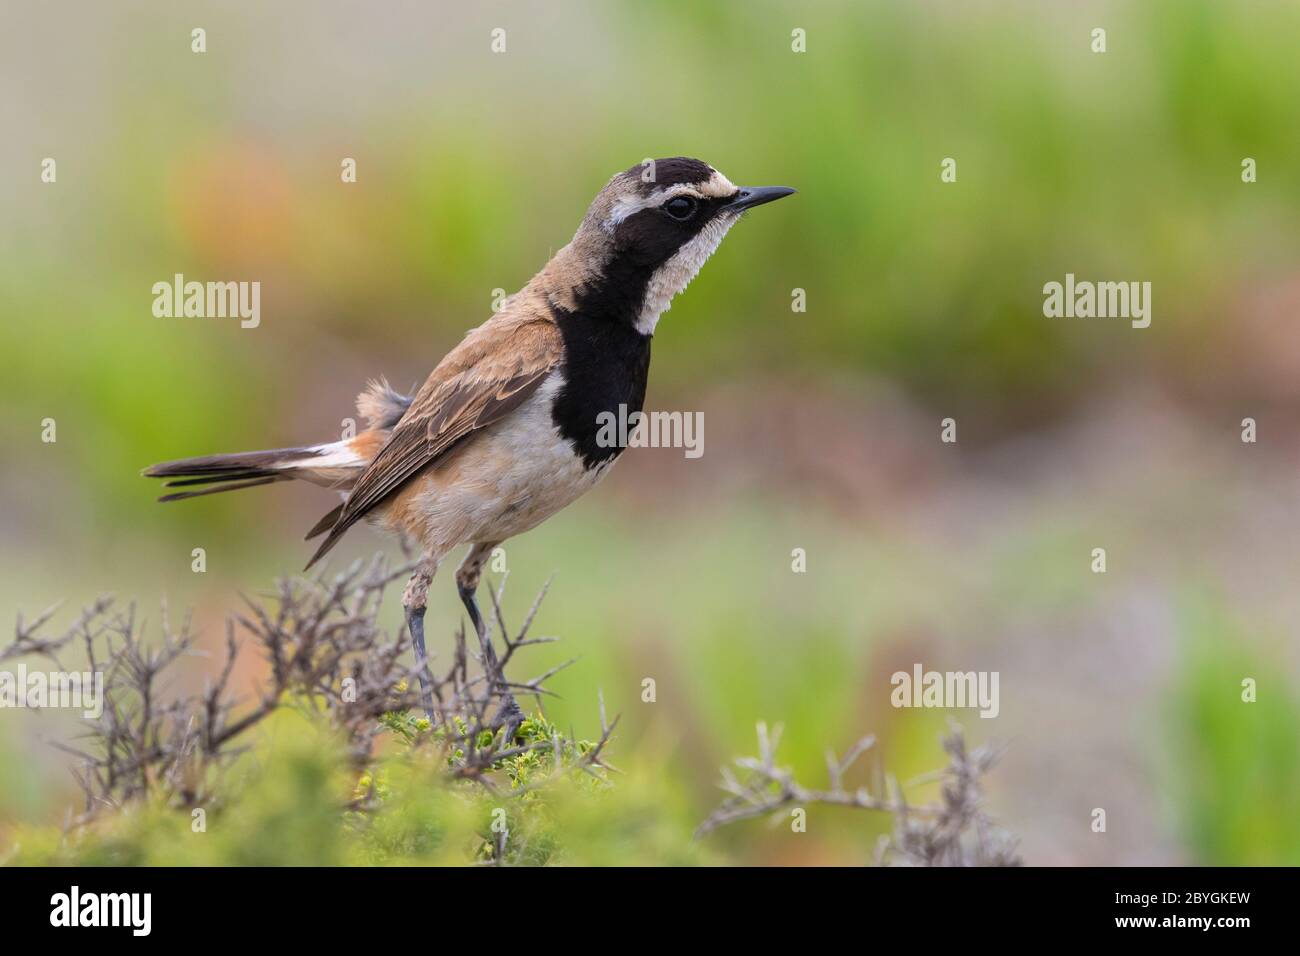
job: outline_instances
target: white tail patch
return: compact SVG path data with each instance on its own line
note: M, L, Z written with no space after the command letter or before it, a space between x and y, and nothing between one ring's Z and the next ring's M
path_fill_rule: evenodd
M294 477L316 484L328 487L343 488L349 487L369 463L371 456L365 454L357 447L363 435L355 438L309 447L301 458L289 459L275 468L292 473Z
M352 439L314 446L308 449L312 454L285 463L284 467L336 468L363 467L368 463L352 446Z

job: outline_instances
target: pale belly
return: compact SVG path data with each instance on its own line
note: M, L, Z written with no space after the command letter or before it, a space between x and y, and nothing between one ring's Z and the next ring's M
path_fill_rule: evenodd
M551 418L551 404L562 380L555 374L510 418L476 433L400 491L378 517L385 526L411 534L434 554L442 555L463 542L496 543L533 528L594 487L607 472L614 459L595 469L586 469L570 444L561 437Z

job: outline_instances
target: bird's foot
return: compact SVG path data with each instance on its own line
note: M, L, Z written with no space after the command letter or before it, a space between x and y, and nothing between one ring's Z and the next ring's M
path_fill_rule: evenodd
M501 666L495 653L485 620L478 608L475 596L476 577L472 582L458 584L458 590L480 644L485 675L490 692L499 696L501 704L493 723L504 728L503 742L509 745L525 718L524 712L506 686Z
M422 705L428 718L432 723L434 709L428 674L427 657L424 633L424 624L425 606L406 607L407 623L414 647L418 681L420 686Z

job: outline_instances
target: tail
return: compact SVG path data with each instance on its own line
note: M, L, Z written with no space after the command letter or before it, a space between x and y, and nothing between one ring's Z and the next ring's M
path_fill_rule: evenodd
M160 502L180 500L228 491L238 490L295 478L295 472L319 463L333 449L327 445L195 457L152 465L141 473L147 477L174 479L165 482L165 487L208 485L214 486L199 490L169 493L158 498Z
M197 457L161 463L146 468L142 474L147 477L166 478L165 488L211 485L202 489L168 493L158 498L161 503L295 479L301 479L340 491L349 491L356 479L378 452L413 400L393 390L384 379L369 383L357 399L358 413L367 420L370 427L352 438L321 445ZM341 504L323 517L306 535L308 540L331 529L342 512Z

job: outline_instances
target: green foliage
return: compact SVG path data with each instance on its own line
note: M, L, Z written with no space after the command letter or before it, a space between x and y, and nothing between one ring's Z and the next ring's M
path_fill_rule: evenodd
M567 742L556 726L537 713L523 723L515 741L522 751L499 760L488 786L448 773L453 766L430 741L439 734L408 713L390 714L383 723L394 731L384 754L364 773L349 769L344 747L302 713L284 709L259 729L256 744L225 775L216 805L204 808L201 829L192 810L152 803L99 814L89 825L66 833L55 827L23 826L7 834L0 848L0 859L18 865L431 865L493 862L501 829L505 831L503 864L700 863L703 851L692 844L689 826L676 824L666 809L676 803L662 785L643 775L623 785L575 768L571 759L593 746L590 741ZM558 768L552 746L562 744Z
M1183 662L1169 720L1177 752L1174 804L1180 808L1180 823L1197 865L1295 865L1300 859L1300 813L1296 810L1300 789L1300 699L1279 668L1268 665L1258 652L1251 650L1249 629L1218 605L1199 600L1187 614L1187 656ZM1243 679L1255 681L1257 698L1253 703L1243 700Z

